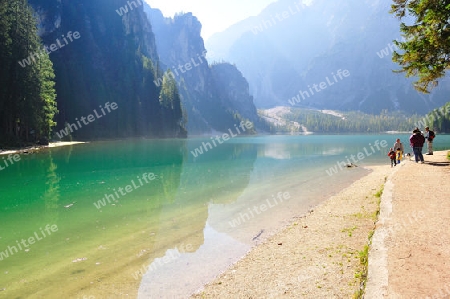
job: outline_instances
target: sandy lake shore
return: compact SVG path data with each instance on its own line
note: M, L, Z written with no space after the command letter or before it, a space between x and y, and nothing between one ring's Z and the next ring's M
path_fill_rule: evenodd
M403 186L398 192L412 192L418 194L423 194L423 189L419 191L407 187L420 177L411 178L410 182L406 185L401 182L409 175L424 175L430 177L434 170L430 161L423 165L407 160L392 169L387 161L385 166L376 166L370 167L373 171L315 208L307 215L293 219L291 224L252 249L248 254L196 294L191 298L349 298L360 295L364 288L362 279L366 275L367 255L370 234L378 234L379 226L378 215L380 204L383 210L386 201L392 200L392 193L379 196L385 184L397 183ZM369 254L369 268L374 265L392 273L392 277L369 277L371 294L364 298L414 298L400 296L401 292L406 292L410 295L417 294L417 281L423 276L416 264L416 272L407 274L412 268L402 268L408 284L402 276L394 275L404 266L404 259L398 266L397 257L388 256L391 269L387 270L385 265L376 260L372 260ZM442 289L450 279L449 267L434 255L433 267L438 267L431 277L444 276L436 286L420 293L434 295L433 290ZM449 167L445 159L446 150L431 156L425 156L435 163L444 163L440 170L450 174ZM405 258L412 249L401 247L407 245L400 243L389 243L391 252ZM426 227L435 234L448 228L448 223L443 227L442 218L434 224ZM441 178L439 194L445 196L446 176ZM389 279L389 293L385 285L383 289L385 293L380 293L379 286ZM440 237L435 243L450 242L450 239ZM426 230L422 229L423 239L428 239ZM442 215L448 222L450 212ZM410 172L418 167L422 167L419 172ZM408 210L413 212L415 208L410 206ZM403 201L404 207L411 204ZM407 230L403 228L402 233L407 234ZM403 198L400 193L394 195ZM450 253L448 248L446 258Z
M374 230L380 199L375 194L381 189L387 178L394 170L389 165L370 167L373 171L339 193L315 208L306 216L293 219L293 223L250 251L247 255L192 298L351 298L360 288L360 276L363 272L359 252L363 251L368 242L369 233Z

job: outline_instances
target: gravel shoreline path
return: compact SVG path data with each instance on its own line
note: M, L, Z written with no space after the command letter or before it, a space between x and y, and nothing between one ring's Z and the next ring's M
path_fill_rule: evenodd
M446 158L447 151L442 151L426 157L426 164L419 164L406 160L396 167L384 166L371 167L373 171L319 206L306 216L294 219L293 223L255 248L239 261L191 298L353 298L362 288L364 267L360 260L360 254L368 244L368 237L375 231L369 253L369 275L364 298L450 298L450 197L450 162ZM381 199L376 195L382 188L386 188ZM382 210L377 221L378 208Z
M425 164L417 164L413 162L404 163L390 178L387 187L392 190L383 194L380 215L373 241L373 245L369 254L369 273L365 299L378 298L450 298L450 162L446 157L447 151L440 151L431 156L425 156Z

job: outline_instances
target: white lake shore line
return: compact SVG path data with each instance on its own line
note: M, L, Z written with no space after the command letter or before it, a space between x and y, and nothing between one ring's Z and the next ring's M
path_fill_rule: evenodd
M17 149L5 150L1 150L0 148L0 156L2 155L17 154L26 154L30 152L33 152L38 151L42 149L49 148L53 148L72 145L83 144L84 144L89 142L74 141L66 142L60 141L62 142L50 142L48 146L38 145L30 146L22 148Z

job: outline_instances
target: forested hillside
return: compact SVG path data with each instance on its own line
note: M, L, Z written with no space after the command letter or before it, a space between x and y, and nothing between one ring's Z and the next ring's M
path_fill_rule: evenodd
M447 102L445 105L439 108L433 110L429 113L422 119L422 123L423 123L431 128L437 132L442 133L450 133L450 102Z
M25 1L17 0L2 0L0 4L0 125L0 144L20 144L21 142L38 141L45 143L50 134L51 130L55 125L54 117L57 112L55 100L56 96L54 86L54 73L52 64L47 52L41 50L41 40L37 34L36 22L33 17L33 13ZM18 62L27 57L34 62L29 65L22 65Z
M185 137L189 134L201 134L227 130L239 122L249 120L264 131L267 127L258 117L246 80L234 65L210 67L205 57L206 50L200 33L201 23L190 13L177 15L174 19L164 18L158 10L153 11L155 16L152 21L157 29L158 39L155 38L155 31L143 8L150 9L144 2L137 1L125 2L118 0L76 0L68 1L46 0L4 0L1 5L0 62L7 67L1 69L0 110L3 117L0 127L0 145L18 145L43 139L69 139L86 140L143 136L148 137Z
M1 2L0 39L0 60L2 67L0 71L0 112L2 116L0 124L0 144L20 145L29 142L50 138L60 139L75 138L79 140L101 138L118 138L139 136L158 137L183 137L187 135L178 88L173 78L168 76L157 86L154 79L165 75L158 67L159 59L151 26L140 6L125 14L116 12L124 3L118 0L80 0L66 1L30 0L31 8L25 0L6 0Z
M50 55L55 67L57 98L59 113L57 117L57 131L66 125L75 124L82 117L99 114L95 121L72 127L71 135L77 139L111 138L141 136L158 137L185 136L186 132L182 125L180 101L178 94L170 80L165 80L161 86L156 86L152 81L163 75L158 68L159 60L152 29L143 12L142 7L137 7L125 14L120 15L115 11L125 4L119 0L81 0L65 1L29 0L38 13L44 44L51 44L72 32L78 32L81 37ZM117 109L103 116L99 109L109 103L117 103Z
M407 115L397 112L389 112L385 111L378 115L367 114L360 112L340 112L323 110L323 111L307 109L291 108L284 107L284 109L278 109L260 110L259 113L272 123L270 132L275 133L303 133L307 132L322 133L378 133L390 131L395 131L410 132L424 118L418 115Z

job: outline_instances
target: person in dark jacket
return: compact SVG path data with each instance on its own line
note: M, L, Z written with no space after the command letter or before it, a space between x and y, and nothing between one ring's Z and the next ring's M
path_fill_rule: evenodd
M390 148L390 149L387 155L390 157L391 163L391 168L395 166L396 166L397 162L396 164L396 152L392 149L394 148Z
M425 141L425 137L422 135L421 131L417 128L413 130L413 134L410 137L410 144L413 149L414 154L416 163L420 162L418 161L420 160L422 164L423 162L424 164L424 157L423 159L422 149Z
M435 133L427 127L425 129L426 133L425 137L427 142L428 149L428 153L425 154L427 155L433 155L433 140L435 137Z

